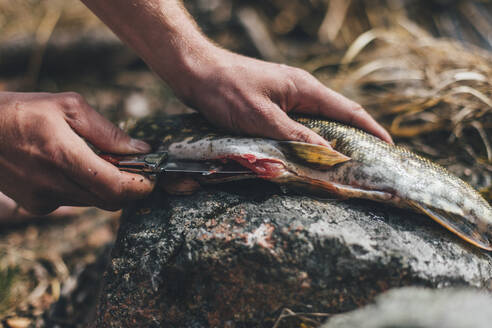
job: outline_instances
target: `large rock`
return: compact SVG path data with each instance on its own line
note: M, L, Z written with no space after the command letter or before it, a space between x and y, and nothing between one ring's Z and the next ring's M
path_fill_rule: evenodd
M98 324L102 327L271 327L284 307L296 312L339 312L351 310L370 302L379 293L395 286L415 285L435 287L456 286L488 287L492 274L492 263L489 255L462 241L426 217L407 211L390 208L374 202L358 201L319 200L305 196L283 195L277 187L261 181L251 181L206 189L192 196L167 196L159 191L136 208L127 210L123 217L109 267L105 275L105 286L99 303Z
M416 327L421 328L490 328L492 324L492 295L483 291L454 289L436 290L407 287L387 292L377 297L376 303L358 310L344 314L337 315L331 318L322 328L381 328L385 327L402 328Z

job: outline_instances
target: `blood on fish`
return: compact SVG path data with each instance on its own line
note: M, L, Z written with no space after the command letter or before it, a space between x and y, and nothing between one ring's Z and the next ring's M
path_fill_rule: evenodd
M255 173L261 178L273 178L277 177L281 175L285 172L285 168L284 164L280 161L275 159L259 158L252 154L244 154L240 155L230 155L225 158L238 162L241 165L251 170Z
M240 156L239 156L241 160L245 159L248 160L249 163L255 163L257 160L256 156L251 154L244 154Z

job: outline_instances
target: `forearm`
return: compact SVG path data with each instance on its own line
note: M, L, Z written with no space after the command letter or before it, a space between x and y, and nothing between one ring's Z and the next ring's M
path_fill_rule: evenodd
M81 0L98 16L125 42L136 51L139 56L163 79L169 83L178 93L186 93L185 78L181 77L188 72L195 71L210 60L209 55L215 47L201 32L194 21L183 7L180 0Z

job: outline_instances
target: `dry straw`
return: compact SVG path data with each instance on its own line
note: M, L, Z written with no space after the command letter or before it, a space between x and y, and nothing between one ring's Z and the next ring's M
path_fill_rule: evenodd
M464 45L448 39L436 39L407 20L401 18L399 26L391 29L373 29L359 36L347 50L341 62L342 68L330 84L358 101L370 110L378 119L386 124L393 136L401 138L413 138L439 132L446 133L448 142L459 145L477 160L492 163L492 148L490 140L492 133L492 57L489 53L471 45Z

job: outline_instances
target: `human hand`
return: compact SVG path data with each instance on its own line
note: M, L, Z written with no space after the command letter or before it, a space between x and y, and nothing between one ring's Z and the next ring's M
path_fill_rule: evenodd
M0 190L30 212L36 214L47 214L62 205L79 206L96 206L104 209L113 210L120 208L128 201L145 197L153 188L153 182L142 176L121 171L95 154L82 138L84 138L98 149L107 152L124 154L148 152L151 148L145 143L131 138L104 118L87 104L82 97L74 93L49 94L45 93L16 93L0 92Z
M301 141L329 146L328 142L312 131L289 118L286 113L291 111L322 116L345 122L370 132L386 141L391 142L389 134L359 105L326 87L305 71L283 65L269 63L235 54L216 46L204 37L191 17L184 8L181 1L138 0L134 1L124 0L116 1L119 10L114 11L115 1L103 0L83 0L120 38L130 45L159 76L168 83L182 100L204 114L211 122L226 128L233 132L279 139Z
M386 130L381 126L358 104L326 87L310 74L303 70L279 64L270 63L242 56L215 47L210 53L197 56L189 66L189 74L184 74L171 83L183 100L204 114L211 122L235 132L278 139L299 141L329 146L328 142L311 130L289 118L286 112L295 112L316 115L337 120L362 129L392 144L392 139Z

